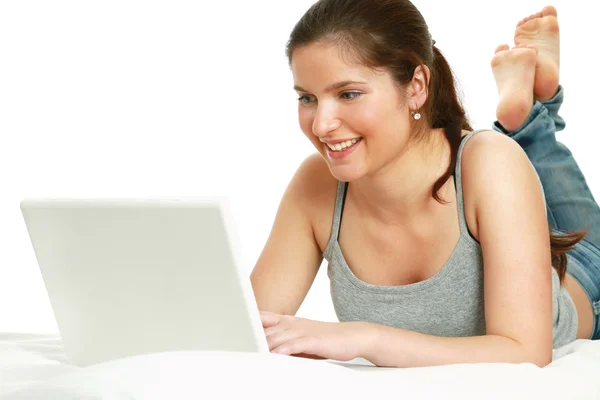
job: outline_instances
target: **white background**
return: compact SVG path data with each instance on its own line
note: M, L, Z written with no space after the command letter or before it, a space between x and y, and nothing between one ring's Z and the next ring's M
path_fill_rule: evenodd
M314 150L298 128L292 78L284 54L285 43L294 24L314 1L310 0L232 1L99 1L17 1L0 3L0 225L0 331L55 332L57 328L19 207L20 200L27 197L157 197L225 195L231 198L239 229L245 266L250 273L268 235L282 193L299 163ZM488 128L493 123L497 97L489 63L496 45L511 42L516 21L544 7L546 1L530 0L493 2L415 0L428 22L432 35L458 75L467 109L475 128ZM556 0L562 32L562 61L561 80L567 96L562 111L568 128L558 137L572 149L596 197L600 199L600 172L598 165L598 51L600 40L596 2ZM298 315L335 321L324 265Z

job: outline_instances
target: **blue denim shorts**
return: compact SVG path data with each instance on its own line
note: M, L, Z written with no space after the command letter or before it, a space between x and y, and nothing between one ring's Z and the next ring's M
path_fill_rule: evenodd
M589 242L584 239L577 244L574 249L567 253L568 260L567 269L567 273L573 277L582 287L586 293L592 305L594 316L592 334L590 339L595 340L600 339L600 248ZM570 259L575 259L575 263Z

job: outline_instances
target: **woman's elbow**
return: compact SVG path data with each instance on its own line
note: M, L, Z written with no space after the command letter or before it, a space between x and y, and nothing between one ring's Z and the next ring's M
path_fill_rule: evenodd
M524 362L533 364L541 368L544 368L552 362L552 348L548 349L542 349L536 348L538 349L528 351L525 348L525 360Z

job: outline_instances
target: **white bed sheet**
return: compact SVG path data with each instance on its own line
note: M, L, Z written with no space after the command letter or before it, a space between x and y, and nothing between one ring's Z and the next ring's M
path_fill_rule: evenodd
M205 352L185 352L154 354L128 358L83 368L70 365L64 354L60 338L56 335L16 334L0 333L0 399L7 400L48 398L57 400L78 399L114 400L149 399L222 398L248 397L265 399L298 398L336 396L333 398L404 398L408 396L420 398L502 399L600 399L600 341L579 340L555 351L552 364L542 369L530 364L468 364L437 367L397 369L375 367L362 360L345 363L301 359L276 355L264 355L245 353Z

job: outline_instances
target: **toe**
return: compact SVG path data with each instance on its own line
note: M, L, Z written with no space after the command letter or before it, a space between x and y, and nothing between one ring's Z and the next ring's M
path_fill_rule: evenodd
M497 53L501 51L505 51L509 49L509 45L507 44L504 44L500 45L496 48L495 53Z
M545 6L542 10L540 14L543 16L557 16L557 10L552 6Z

